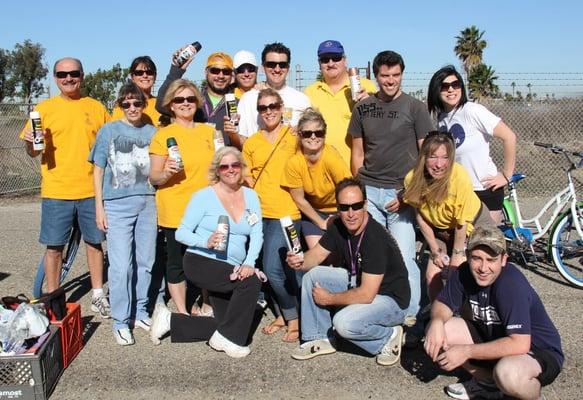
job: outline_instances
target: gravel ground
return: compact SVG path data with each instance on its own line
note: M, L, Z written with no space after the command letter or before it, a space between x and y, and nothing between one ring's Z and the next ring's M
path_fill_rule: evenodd
M233 360L221 353L215 352L204 343L184 344L172 344L167 337L160 346L154 346L144 331L135 331L136 345L127 347L116 346L111 333L111 321L100 319L91 312L84 252L80 251L71 278L82 283L71 289L69 295L80 300L87 343L82 351L63 374L51 398L56 399L191 399L201 396L208 399L299 399L333 398L342 399L367 398L422 399L447 398L443 391L445 385L456 382L461 374L447 375L436 369L420 350L404 351L400 366L390 368L378 366L373 359L349 350L303 362L292 360L289 355L295 345L283 343L280 332L270 337L257 332L251 345L252 353L244 360ZM583 291L566 285L554 268L549 265L540 263L523 271L540 295L546 308L561 334L566 361L562 372L554 383L543 390L546 399L570 399L581 398L583 350L575 344L582 326L581 313ZM0 238L2 245L0 261L0 295L11 295L23 292L29 295L37 263L44 251L38 240L40 205L37 197L15 198L0 198ZM260 327L270 322L273 317L269 312L261 321Z

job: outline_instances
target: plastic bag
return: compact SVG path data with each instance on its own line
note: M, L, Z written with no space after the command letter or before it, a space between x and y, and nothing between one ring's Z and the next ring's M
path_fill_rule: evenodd
M42 305L35 305L22 302L8 319L3 312L0 321L0 341L2 344L2 349L4 353L12 353L24 344L25 340L38 337L45 333L49 325L49 321L46 315L46 311Z

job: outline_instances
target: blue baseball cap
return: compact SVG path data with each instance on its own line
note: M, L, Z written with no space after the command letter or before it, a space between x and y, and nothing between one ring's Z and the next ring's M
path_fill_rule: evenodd
M337 41L333 40L326 40L319 45L317 55L320 56L323 54L340 54L344 55L344 49L341 43Z

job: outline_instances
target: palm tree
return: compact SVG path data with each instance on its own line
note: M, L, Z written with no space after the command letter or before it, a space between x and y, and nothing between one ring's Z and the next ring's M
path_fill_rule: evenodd
M487 45L486 41L482 39L485 31L481 31L475 26L473 25L461 31L459 36L456 36L457 41L454 49L455 53L462 62L465 73L468 78L475 67L482 63L482 54Z
M499 78L495 74L495 70L493 70L491 66L488 66L482 63L475 67L468 78L469 84L468 84L471 96L477 99L485 97L493 97L497 96L499 92L499 87L493 82Z
M515 93L515 91L516 83L514 82L511 83L512 91L512 97L514 97Z

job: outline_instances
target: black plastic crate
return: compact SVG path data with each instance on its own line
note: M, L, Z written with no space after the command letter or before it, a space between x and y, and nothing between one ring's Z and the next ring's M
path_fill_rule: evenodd
M0 399L29 400L44 400L48 399L55 387L63 371L63 360L61 344L60 329L52 324L49 328L51 332L50 336L43 344L37 354L33 355L22 355L7 357L0 357Z

